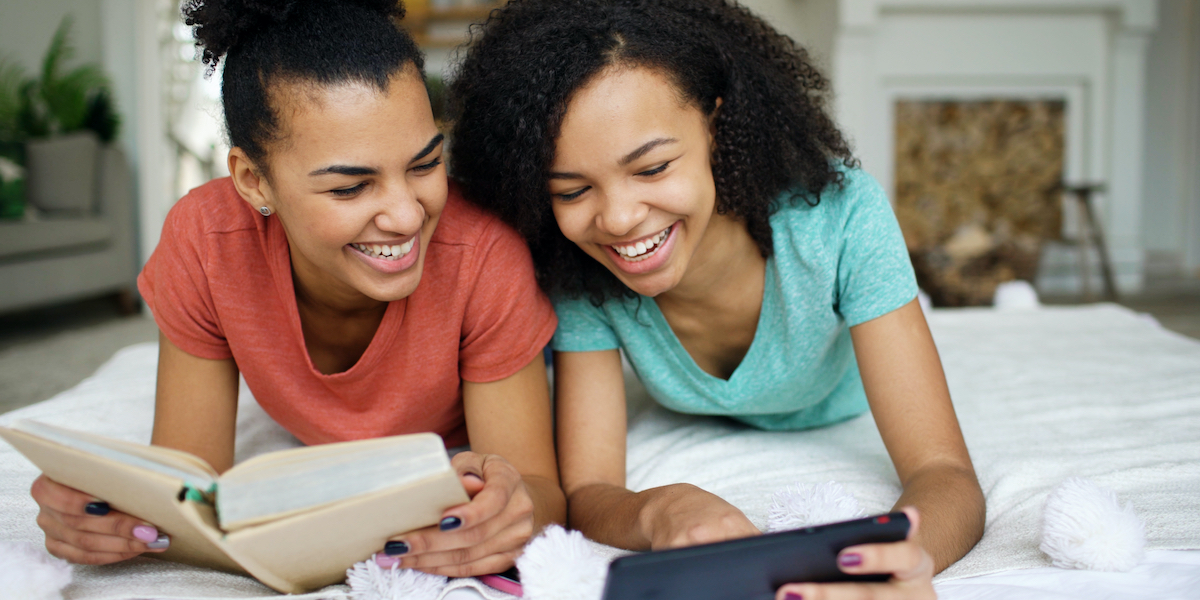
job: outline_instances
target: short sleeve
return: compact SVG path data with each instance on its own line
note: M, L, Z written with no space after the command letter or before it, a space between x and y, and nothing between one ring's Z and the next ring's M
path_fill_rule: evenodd
M583 352L615 349L620 346L619 340L602 308L594 306L586 297L554 297L553 302L559 321L558 326L552 341L552 348L557 351L570 352Z
M837 280L838 310L850 327L880 317L909 303L917 294L917 284L905 242L893 210L878 182L863 171L847 172L846 193L842 198L831 199L836 202L844 202L844 210L842 243L838 257Z
M232 354L217 315L206 272L205 235L203 221L196 207L201 203L185 196L172 208L165 221L159 242L138 278L138 289L152 312L158 327L169 340L185 352L198 357L216 360L230 358Z
M553 335L557 322L552 306L537 284L534 274L531 256L525 243L515 231L498 221L492 221L483 234L469 275L473 282L465 310L459 360L460 375L465 381L486 382L499 380L514 374L538 356Z

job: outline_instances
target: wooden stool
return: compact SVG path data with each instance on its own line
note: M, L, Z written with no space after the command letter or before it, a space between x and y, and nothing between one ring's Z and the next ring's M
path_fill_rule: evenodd
M1092 193L1102 193L1106 190L1104 184L1089 184L1074 186L1063 184L1061 190L1075 198L1081 214L1079 225L1078 238L1071 243L1079 247L1080 274L1083 298L1088 301L1091 297L1088 269L1088 250L1090 245L1096 248L1100 262L1105 298L1116 303L1118 299L1117 292L1110 262L1101 227L1095 216L1092 204Z

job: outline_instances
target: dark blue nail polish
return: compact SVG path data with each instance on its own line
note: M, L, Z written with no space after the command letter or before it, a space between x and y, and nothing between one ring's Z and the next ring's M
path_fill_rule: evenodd
M409 548L408 544L402 541L390 541L385 544L384 553L389 556L397 556L405 554L409 552Z
M90 515L99 516L107 515L111 509L107 502L98 501L96 502L92 502L85 505L85 512Z
M456 529L462 525L462 521L458 517L450 516L441 520L439 524L439 530L446 531Z

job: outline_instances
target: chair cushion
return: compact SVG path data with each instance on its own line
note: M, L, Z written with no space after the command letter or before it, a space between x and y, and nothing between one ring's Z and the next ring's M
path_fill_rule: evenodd
M26 221L10 223L0 222L0 259L7 259L16 256L62 249L68 249L107 242L113 236L110 224L100 219L81 219L66 220Z

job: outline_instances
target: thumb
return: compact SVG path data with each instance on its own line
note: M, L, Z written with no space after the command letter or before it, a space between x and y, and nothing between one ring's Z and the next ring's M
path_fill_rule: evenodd
M460 480L468 496L472 498L485 487L485 483L482 477L472 472L468 472L460 474Z
M452 463L468 496L472 498L484 487L483 473L484 461L484 456L467 450L458 454L452 458Z

